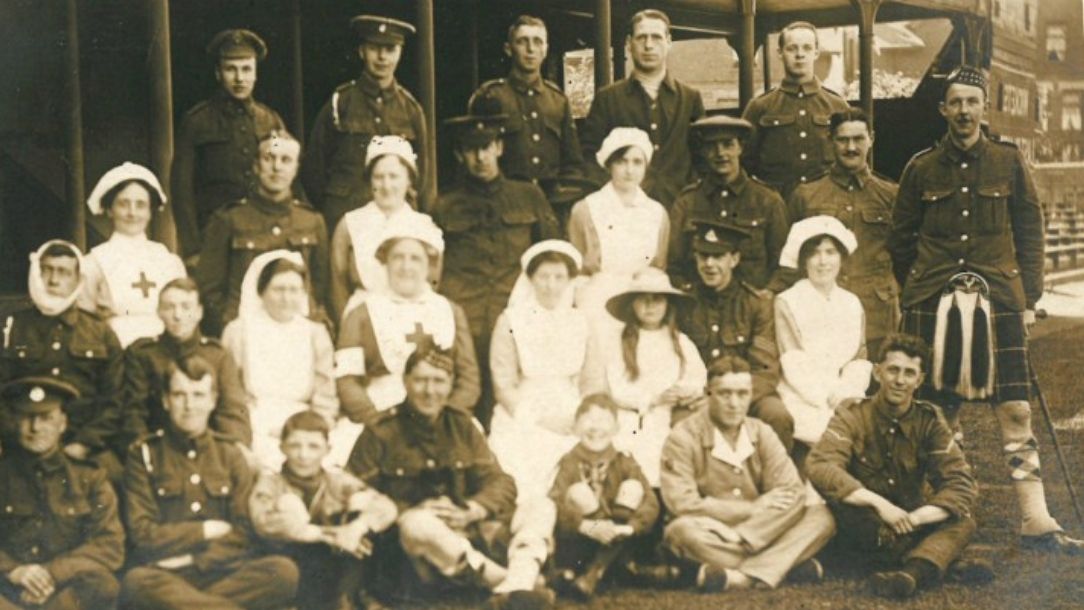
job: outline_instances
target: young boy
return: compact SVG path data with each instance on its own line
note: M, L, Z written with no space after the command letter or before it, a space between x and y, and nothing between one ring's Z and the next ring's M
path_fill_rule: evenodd
M565 569L557 583L569 594L584 599L590 598L608 569L627 549L631 539L649 533L659 515L658 501L639 465L630 455L614 448L613 439L618 431L617 404L607 394L593 394L583 400L576 412L575 430L581 441L558 462L558 471L549 495L558 508L556 561L559 567L587 566L580 576L572 569Z
M254 487L249 500L250 515L255 529L260 536L284 546L284 550L298 565L301 575L297 598L298 607L316 610L346 608L374 609L383 607L365 592L362 577L363 561L372 551L371 533L382 532L394 523L398 513L393 502L347 472L324 470L322 462L329 452L329 425L323 417L311 411L303 411L292 416L285 422L281 436L281 449L286 459L280 473L264 472Z

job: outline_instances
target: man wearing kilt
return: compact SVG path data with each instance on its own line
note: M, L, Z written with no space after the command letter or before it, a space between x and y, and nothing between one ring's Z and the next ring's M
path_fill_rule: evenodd
M1004 444L1003 448L1022 513L1021 544L1028 548L1084 555L1084 542L1067 536L1048 511L1041 478L1037 442L1031 430L1029 361L1026 340L1043 287L1043 214L1023 155L1011 144L988 138L980 128L988 105L985 74L977 68L962 66L949 75L939 110L950 128L938 145L914 156L903 172L888 244L897 278L902 287L903 332L920 336L934 347L932 366L925 380L924 395L953 413L963 401L987 401L993 406Z

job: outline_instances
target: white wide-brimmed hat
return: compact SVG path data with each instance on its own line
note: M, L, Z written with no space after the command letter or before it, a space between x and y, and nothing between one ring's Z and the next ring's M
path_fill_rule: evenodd
M800 249L804 243L811 239L825 235L835 238L844 247L846 255L852 253L857 247L857 241L855 235L836 217L824 215L820 215L804 219L792 225L780 257L780 265L784 267L797 268Z
M600 166L605 167L608 159L617 151L627 147L634 147L639 149L643 152L646 162L650 163L654 151L654 147L649 135L643 130L632 127L616 127L605 138L596 154L596 160Z

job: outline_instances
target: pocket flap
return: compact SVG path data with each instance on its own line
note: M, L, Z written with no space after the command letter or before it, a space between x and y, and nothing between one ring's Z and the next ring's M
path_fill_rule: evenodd
M954 189L929 189L923 191L921 196L922 202L933 203L943 200L949 197L954 193Z
M977 191L981 197L997 198L1002 197L1008 197L1010 190L1009 185L1005 183L1001 183L997 184L980 186Z
M875 224L888 224L890 221L890 216L888 212L881 210L862 210L861 215L863 222Z
M795 115L771 114L773 115L765 115L760 118L758 124L762 127L773 127L789 125L794 123L796 119Z
M315 232L307 232L289 236L288 239L289 244L297 248L311 246L315 246L318 242L318 237Z

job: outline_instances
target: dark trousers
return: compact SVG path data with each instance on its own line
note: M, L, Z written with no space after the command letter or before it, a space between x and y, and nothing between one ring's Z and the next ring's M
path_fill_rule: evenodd
M150 566L135 567L124 576L121 596L123 608L134 610L181 610L195 608L203 610L249 610L283 608L292 605L299 581L298 567L288 558L283 556L267 556L240 562L233 569L203 572L191 567L175 570L168 570Z
M976 529L976 522L968 517L952 517L939 523L927 525L910 534L899 536L892 533L872 508L840 504L830 506L837 523L837 534L832 543L834 548L854 557L858 561L876 565L878 569L896 569L909 559L923 559L936 566L942 576L950 564L962 554Z
M344 596L355 600L357 593L365 587L365 562L347 554L336 551L326 544L296 544L288 546L285 552L297 565L300 576L296 600L297 607L309 610L334 610L338 608L339 600Z
M0 580L0 610L107 610L114 607L120 588L119 584L112 572L103 567L97 569L82 571L73 578L57 588L56 592L42 605L23 604L19 601L22 590L9 582L6 578Z

